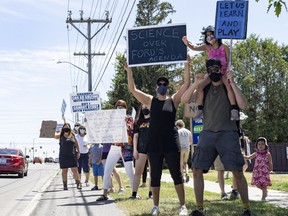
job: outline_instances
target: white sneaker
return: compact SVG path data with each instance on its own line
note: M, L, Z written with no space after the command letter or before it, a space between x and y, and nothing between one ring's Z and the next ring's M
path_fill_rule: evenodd
M120 188L118 191L118 194L123 194L125 192L124 188Z
M180 207L179 210L179 216L187 216L188 215L188 211L185 205L184 205Z
M158 216L160 214L159 207L155 206L154 206L151 211L151 215L155 215Z

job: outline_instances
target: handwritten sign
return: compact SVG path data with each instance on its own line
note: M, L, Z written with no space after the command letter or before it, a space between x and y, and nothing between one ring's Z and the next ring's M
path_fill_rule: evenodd
M139 27L135 28L127 29L127 47L128 53L127 62L130 67L137 66L153 65L167 63L174 63L185 62L187 58L187 48L182 41L182 37L186 35L186 24L181 24L175 25L151 26Z
M38 137L43 138L53 138L55 137L55 133L57 122L58 121L42 121L40 132L40 136Z
M245 39L246 37L247 31L248 9L248 1L244 0L239 0L237 1L218 1L217 4L216 16L215 27L215 37L219 39Z
M99 92L85 92L81 93L71 93L70 95L71 109L72 113L81 112L88 112L92 111L99 110L101 109L100 94Z
M89 143L107 143L124 142L128 142L127 128L125 119L126 117L126 109L114 109L112 110L101 110L85 113L86 123L85 125L87 130L87 138Z

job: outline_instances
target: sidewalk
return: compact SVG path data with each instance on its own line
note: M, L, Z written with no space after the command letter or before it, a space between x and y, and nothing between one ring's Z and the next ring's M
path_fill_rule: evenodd
M37 202L36 206L32 212L26 215L35 216L43 215L56 216L78 216L82 215L97 216L125 216L124 212L117 207L115 201L110 198L109 196L109 200L102 202L96 202L97 198L102 195L103 191L102 190L94 191L90 191L93 186L90 181L90 186L86 186L83 183L82 190L78 190L76 187L75 181L72 177L71 172L69 172L68 181L68 190L66 191L63 190L63 185L61 175L61 171L59 170L57 175L51 180L51 184L47 187L40 198Z
M283 208L288 208L288 192L273 190L268 189L268 195L266 199L268 204L269 203ZM259 189L255 187L248 187L249 199L250 200L256 201L260 201L262 196L262 191ZM204 190L210 192L219 193L219 197L221 192L218 183L209 181L204 181L205 186ZM161 180L165 182L173 182L171 177L170 174L164 174L163 172ZM190 181L187 183L185 183L185 186L194 188L193 182L193 178L190 178ZM230 191L231 191L231 185L225 185L225 189L226 193Z

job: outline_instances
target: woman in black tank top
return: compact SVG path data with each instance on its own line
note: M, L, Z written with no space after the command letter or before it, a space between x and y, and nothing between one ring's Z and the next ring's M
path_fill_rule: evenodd
M160 185L163 161L165 159L174 182L180 205L179 212L184 215L187 211L185 204L185 194L180 165L179 139L177 130L175 127L175 121L176 111L181 101L181 98L183 94L188 88L190 84L190 60L189 57L185 65L184 82L177 92L170 97L166 94L169 87L169 80L165 77L159 77L156 82L157 86L157 97L154 97L141 91L136 88L133 77L131 68L126 64L124 69L127 71L128 87L130 91L139 102L150 108L150 122L147 153L151 168L151 187L154 206L151 211L152 216L159 213L159 201Z

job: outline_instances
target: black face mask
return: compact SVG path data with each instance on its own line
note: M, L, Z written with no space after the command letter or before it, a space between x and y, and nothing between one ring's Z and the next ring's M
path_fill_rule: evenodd
M71 132L71 129L69 128L63 128L63 130L62 128L63 132Z
M142 109L142 111L143 115L147 115L150 114L150 110L146 108Z
M220 73L211 73L210 72L209 77L213 82L217 82L221 80L222 74Z

